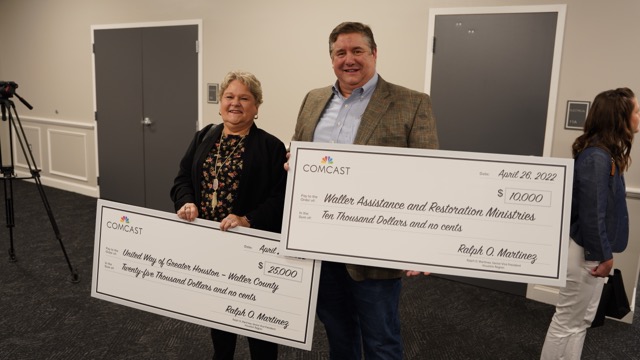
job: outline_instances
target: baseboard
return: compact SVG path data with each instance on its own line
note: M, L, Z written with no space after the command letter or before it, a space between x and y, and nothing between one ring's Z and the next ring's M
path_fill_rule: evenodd
M96 198L100 197L99 196L99 190L97 187L93 187L62 180L50 178L45 176L40 176L40 180L43 185L59 189L76 193ZM16 175L19 177L30 177L31 174L17 170L16 171ZM25 181L34 182L34 179L27 179Z
M533 284L529 284L527 287L527 292L526 297L529 299L548 304L553 305L557 304L558 292L558 288L543 285Z

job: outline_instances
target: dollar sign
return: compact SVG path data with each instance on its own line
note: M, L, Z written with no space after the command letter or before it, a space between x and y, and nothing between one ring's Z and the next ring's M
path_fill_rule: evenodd
M258 267L259 269L263 269L263 263L261 262L259 262Z
M503 195L503 191L504 190L500 189L498 191L498 197L502 197Z

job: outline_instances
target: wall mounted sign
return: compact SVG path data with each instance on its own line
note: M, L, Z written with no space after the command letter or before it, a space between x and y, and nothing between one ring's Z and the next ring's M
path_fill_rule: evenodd
M590 107L590 102L586 101L568 101L567 105L567 109L565 127L566 129L570 129L583 130L585 121Z

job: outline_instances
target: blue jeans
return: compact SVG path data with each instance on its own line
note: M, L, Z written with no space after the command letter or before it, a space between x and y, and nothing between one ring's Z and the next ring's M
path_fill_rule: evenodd
M398 310L401 286L401 279L375 280L354 281L348 273L344 264L323 261L320 278L317 309L317 314L320 320L324 324L330 348L330 358L334 360L360 360L364 349L365 359L370 360L378 359L383 360L402 360L403 351Z

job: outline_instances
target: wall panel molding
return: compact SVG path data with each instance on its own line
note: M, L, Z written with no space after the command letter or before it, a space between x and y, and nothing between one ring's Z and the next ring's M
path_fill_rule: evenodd
M87 144L86 137L86 133L53 129L47 131L48 144L49 166L48 170L50 174L74 179L84 181L88 181L88 160L86 154Z
M14 128L12 133L13 137L12 141L13 143L13 155L14 165L28 169L29 167L28 163L37 168L42 170L42 148L43 150L42 141L41 130L39 127L29 126L24 126L23 124L22 128L24 131L25 139L21 136L20 129ZM27 152L30 151L36 164L32 164L31 158L27 159ZM27 143L20 144L20 139L21 139Z

